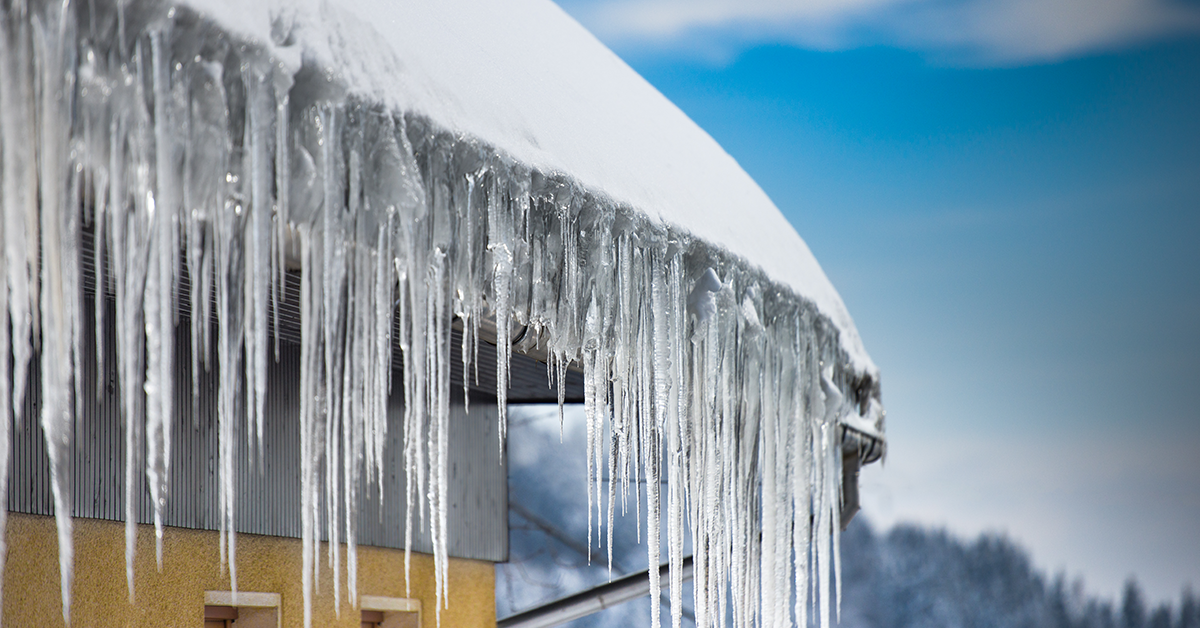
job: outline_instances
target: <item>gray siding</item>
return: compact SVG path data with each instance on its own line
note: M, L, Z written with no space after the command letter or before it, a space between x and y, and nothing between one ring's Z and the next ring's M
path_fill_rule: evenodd
M497 561L508 559L506 470L497 443L495 398L474 397L467 412L459 396L451 417L451 485L449 548L451 556ZM299 347L284 341L280 346L280 361L269 365L268 408L261 466L252 461L245 437L239 440L237 523L238 532L290 537L299 537ZM124 431L118 402L113 334L106 334L104 377L98 378L89 314L86 321L82 415L78 416L72 465L74 517L124 520ZM179 528L218 529L217 494L216 373L201 373L199 397L192 398L190 343L185 332L176 335L176 419L173 427L171 492L165 523ZM38 415L40 379L36 359L31 366L30 384L22 420L14 433L8 506L9 511L45 515L53 514L48 461ZM363 486L358 528L360 545L403 547L405 472L402 457L402 400L398 392L389 401L389 432L382 505L373 490ZM152 523L152 510L143 474L138 473L139 522ZM414 550L428 552L432 549L426 528L414 517ZM110 307L108 321L116 314Z

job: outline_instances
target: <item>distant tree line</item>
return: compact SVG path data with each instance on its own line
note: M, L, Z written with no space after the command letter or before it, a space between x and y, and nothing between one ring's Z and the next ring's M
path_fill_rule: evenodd
M944 531L901 525L884 534L875 534L868 523L859 516L842 537L843 595L841 626L851 628L1200 628L1200 607L1190 586L1184 589L1179 603L1149 608L1141 588L1133 578L1128 581L1117 604L1087 595L1081 581L1068 582L1062 573L1050 580L1033 567L1028 554L1003 536L985 534L972 541L961 540Z

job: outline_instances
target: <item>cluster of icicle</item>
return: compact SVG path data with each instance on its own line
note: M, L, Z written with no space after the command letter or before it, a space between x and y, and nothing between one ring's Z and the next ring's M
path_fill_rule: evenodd
M514 348L546 356L551 377L563 382L569 364L585 372L590 500L611 554L614 504L640 503L645 482L646 527L653 535L666 515L670 565L680 566L689 529L695 554L695 614L699 626L808 625L811 608L827 626L836 578L841 464L838 416L850 410L836 331L806 302L716 249L581 189L563 177L529 170L476 142L441 131L422 117L386 110L351 96L318 69L287 67L254 46L205 27L194 14L165 7L127 15L118 4L4 1L0 6L0 161L3 244L0 274L0 357L0 407L0 495L6 490L11 425L19 421L31 356L41 352L41 422L49 451L58 530L64 619L69 618L72 569L70 483L60 468L68 455L82 391L82 230L93 230L97 293L115 299L116 321L105 321L104 297L94 299L97 339L116 324L116 360L126 439L126 569L132 601L138 475L145 472L154 507L159 566L172 445L173 334L191 333L193 373L218 365L221 557L237 590L234 496L236 440L246 437L261 457L267 368L285 272L300 271L302 532L305 626L310 625L322 532L329 539L327 561L339 575L344 541L347 598L357 602L355 527L360 479L381 487L388 394L403 394L408 544L418 515L432 532L438 614L447 600L447 451L452 359L462 360L469 374L482 330L496 341L501 448L508 366L516 330L525 329ZM680 626L682 582L676 568L669 584L674 627ZM393 340L403 353L402 391L391 391ZM461 347L449 346L455 320L465 329ZM659 542L647 542L650 565L660 563ZM341 607L341 576L334 576L335 605ZM603 499L601 476L617 477Z

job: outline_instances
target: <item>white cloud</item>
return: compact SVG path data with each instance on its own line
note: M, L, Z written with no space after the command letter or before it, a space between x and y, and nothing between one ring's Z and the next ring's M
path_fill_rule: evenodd
M784 43L819 49L845 49L868 45L890 45L924 52L953 63L986 64L1018 64L1058 59L1116 47L1156 37L1200 32L1200 8L1173 0L619 0L612 2L564 0L564 6L602 39L617 48L659 47L678 48L711 56L728 56L743 48L762 43Z

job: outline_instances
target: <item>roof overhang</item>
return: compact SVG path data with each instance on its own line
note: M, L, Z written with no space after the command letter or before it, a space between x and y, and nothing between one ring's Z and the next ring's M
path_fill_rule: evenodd
M161 453L170 436L174 317L184 276L213 277L189 302L192 322L217 318L222 404L244 391L248 423L262 420L268 339L290 265L300 266L301 431L314 435L342 417L362 429L365 473L378 472L376 408L386 405L392 333L401 350L406 401L407 465L430 469L429 485L407 496L428 500L438 578L445 575L445 457L451 365L479 366L479 342L494 345L501 439L513 353L545 359L561 399L581 379L590 422L609 425L623 455L692 496L664 509L675 535L685 517L742 566L738 577L755 579L754 561L802 561L797 539L809 542L825 617L841 499L838 483L848 446L860 463L882 454L883 422L878 375L844 306L804 242L757 185L712 139L559 9L547 1L422 3L216 0L95 2L11 4L2 27L4 222L14 369L26 369L33 344L41 342L42 418L50 460L69 455L72 386L78 374L82 225L93 221L103 233L120 315L121 396L132 419L145 418L151 454ZM762 583L764 608L810 592L787 568L767 569L782 582ZM697 556L697 576L710 589L750 586L719 579L732 573L717 554ZM315 552L320 522L304 511L305 552ZM340 454L308 449L304 457L337 468ZM317 470L303 477L304 494L316 500ZM68 550L70 524L61 499L57 515ZM146 474L163 476L162 456L150 455ZM69 495L68 478L55 476L56 495ZM456 318L463 332L461 350L451 342ZM232 536L232 507L221 523ZM167 498L152 484L156 508ZM728 496L731 508L709 503ZM600 461L601 443L587 454Z

